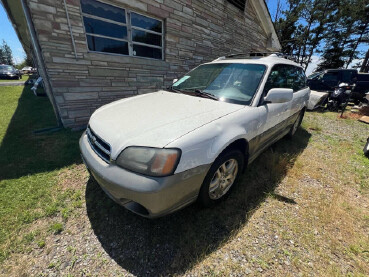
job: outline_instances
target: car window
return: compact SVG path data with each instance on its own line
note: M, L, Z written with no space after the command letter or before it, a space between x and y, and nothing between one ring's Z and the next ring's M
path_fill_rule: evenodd
M328 72L324 74L322 79L325 81L338 81L338 72Z
M279 64L281 65L275 65L272 69L269 75L267 80L263 91L264 95L265 96L270 89L275 88L293 88L294 78L296 78L296 72L292 72L290 66Z
M250 104L259 86L260 82L264 75L266 69L266 65L254 64L222 63L214 63L199 66L173 84L173 89L187 91L201 90L214 95L222 101L247 105Z
M307 87L306 80L307 79L304 70L301 68L295 67L296 73L297 71L297 76L294 87L294 92L298 91Z
M321 72L314 72L316 73L312 73L312 74L308 76L308 79L316 79L323 73Z
M0 66L0 69L5 70L7 70L12 71L13 69L13 67L12 66L4 65L5 66Z
M355 71L347 70L349 71L342 71L342 82L351 83L353 78L353 76L355 73Z
M263 98L264 98L270 89L275 88L291 88L295 92L300 90L306 87L306 76L302 68L291 65L284 65L280 64L274 66L271 71L266 82L260 102L261 103Z

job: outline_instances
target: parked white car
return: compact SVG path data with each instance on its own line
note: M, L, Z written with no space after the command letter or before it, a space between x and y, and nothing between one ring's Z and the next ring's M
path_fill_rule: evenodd
M101 107L91 116L87 130L80 139L80 147L83 159L90 172L103 189L113 200L134 212L146 217L158 217L175 211L197 200L207 207L223 199L237 181L245 166L251 163L260 153L285 135L294 135L303 118L309 98L310 90L306 84L306 77L302 68L296 63L273 54L267 57L233 58L222 58L199 66L175 82L170 89L120 100Z

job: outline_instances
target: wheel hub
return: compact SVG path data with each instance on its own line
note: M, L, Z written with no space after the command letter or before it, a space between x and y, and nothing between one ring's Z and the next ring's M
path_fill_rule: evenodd
M213 177L210 183L209 188L209 197L214 200L218 199L225 195L233 184L237 176L238 170L238 164L237 160L233 159L230 159L225 162L218 168Z

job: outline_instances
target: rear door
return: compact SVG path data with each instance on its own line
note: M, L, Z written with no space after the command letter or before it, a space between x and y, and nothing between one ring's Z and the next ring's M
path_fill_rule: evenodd
M308 100L308 96L309 88L307 85L305 72L302 68L295 66L290 66L289 71L289 73L292 83L288 85L294 90L292 104L291 106L289 120L288 125L290 125L295 119L300 111L304 108L305 104Z

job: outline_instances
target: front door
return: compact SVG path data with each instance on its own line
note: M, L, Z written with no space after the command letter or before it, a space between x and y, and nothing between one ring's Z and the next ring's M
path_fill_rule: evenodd
M263 93L260 99L258 108L260 117L260 121L262 126L262 133L259 138L258 145L259 145L258 150L261 151L267 147L285 130L286 126L286 121L290 115L290 113L292 102L282 103L265 103L263 100L267 94L270 89L275 88L292 88L291 81L289 78L289 65L278 64L273 67L269 75L263 90Z

